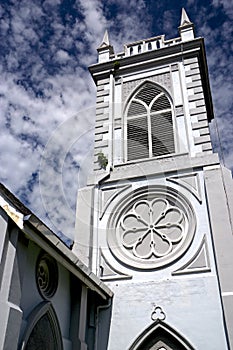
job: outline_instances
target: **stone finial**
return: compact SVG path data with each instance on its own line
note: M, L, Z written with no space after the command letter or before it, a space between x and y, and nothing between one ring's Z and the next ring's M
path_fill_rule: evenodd
M194 26L192 22L190 20L184 8L182 8L181 22L179 28L178 27L180 34L182 42L183 41L188 41L194 39Z
M190 21L185 9L183 7L182 9L182 13L181 18L180 27L188 24L192 24L192 22Z
M110 59L110 55L114 54L113 46L111 44L110 46L108 31L106 30L101 44L100 45L97 49L99 56L99 63L105 62L109 60Z
M99 47L100 48L104 47L105 46L109 46L110 45L109 41L109 37L107 29L104 34L104 36L102 42Z

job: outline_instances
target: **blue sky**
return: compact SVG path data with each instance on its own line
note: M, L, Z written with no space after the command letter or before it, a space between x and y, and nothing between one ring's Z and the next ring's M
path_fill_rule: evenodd
M149 1L139 0L109 0L105 1L93 0L1 0L0 7L0 147L0 180L56 232L61 231L72 240L77 189L85 184L85 177L90 167L95 103L95 86L86 67L97 61L96 49L101 42L106 28L109 32L111 42L114 46L116 52L122 51L124 43L157 35L166 34L166 39L177 37L182 7L184 7L195 26L196 36L203 36L205 40L214 108L219 131L224 162L227 167L233 169L233 146L232 142L233 122L232 76L233 66L232 58L233 44L233 3L228 0L212 0L208 1L180 0ZM215 141L216 139L216 125L210 126Z

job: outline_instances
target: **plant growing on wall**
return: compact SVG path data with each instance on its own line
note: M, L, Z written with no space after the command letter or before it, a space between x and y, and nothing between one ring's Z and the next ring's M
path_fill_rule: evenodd
M114 75L112 76L115 76L120 66L120 62L119 61L115 61L113 64L113 70L109 71Z
M114 71L118 70L120 66L120 62L119 61L115 61L114 64Z
M106 167L108 163L108 159L107 158L104 154L103 152L99 152L97 156L98 156L98 162L101 168L105 170L106 170Z

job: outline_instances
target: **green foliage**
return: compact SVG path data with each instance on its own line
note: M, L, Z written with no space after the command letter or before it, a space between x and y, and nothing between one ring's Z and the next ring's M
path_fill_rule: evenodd
M98 155L98 161L101 168L105 170L107 166L108 162L108 160L106 156L105 156L103 152L99 152Z
M115 61L113 67L114 67L114 71L118 70L120 66L120 62L119 61Z

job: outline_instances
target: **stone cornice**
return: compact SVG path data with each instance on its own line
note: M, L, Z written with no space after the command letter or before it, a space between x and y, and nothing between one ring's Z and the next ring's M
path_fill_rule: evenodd
M192 157L185 155L176 155L164 158L158 159L150 159L141 161L131 161L131 162L115 166L113 170L109 172L100 171L89 177L88 185L93 185L97 184L101 182L108 183L124 180L126 179L145 178L152 176L162 175L166 175L170 173L185 171L189 171L190 170L195 171L198 169L202 169L207 166L219 165L219 159L218 154L211 154L207 155L203 155Z

